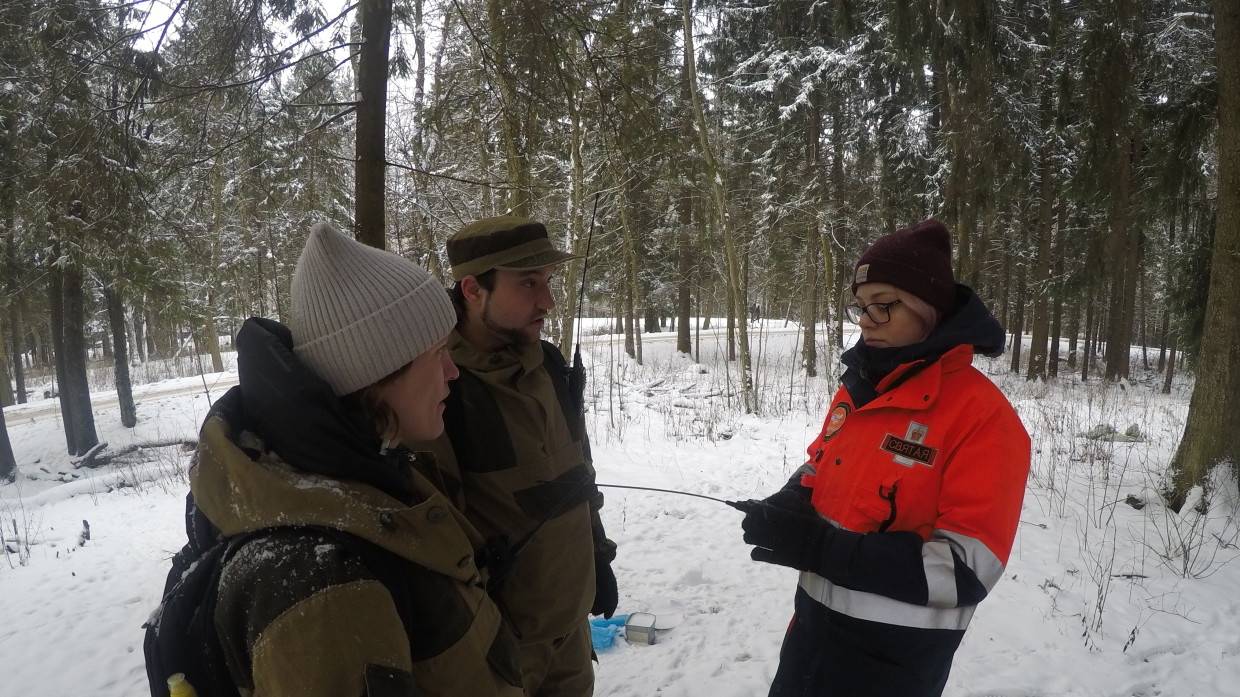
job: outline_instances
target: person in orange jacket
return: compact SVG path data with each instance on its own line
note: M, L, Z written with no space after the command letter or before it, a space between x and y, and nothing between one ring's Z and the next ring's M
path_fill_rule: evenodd
M971 365L974 353L997 357L1004 350L1005 331L973 292L952 279L950 233L939 221L929 220L878 239L854 266L854 303L846 310L861 329L861 341L841 357L846 369L819 436L808 446L809 459L783 489L766 499L742 502L744 541L754 545L751 558L800 570L792 617L769 696L936 697L942 694L956 650L976 608L1002 576L1017 530L1030 463L1030 439L1015 410L991 381Z

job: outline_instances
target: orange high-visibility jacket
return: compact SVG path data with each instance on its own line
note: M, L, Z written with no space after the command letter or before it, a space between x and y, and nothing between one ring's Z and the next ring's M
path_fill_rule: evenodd
M921 537L921 565L925 575L925 604L891 598L902 593L867 592L856 587L888 588L902 583L896 578L844 587L813 572L802 572L799 587L829 609L860 619L919 628L964 630L976 605L997 582L1007 562L1018 525L1030 463L1030 439L1014 409L995 385L972 365L973 346L958 345L924 368L916 363L901 365L877 385L878 396L859 408L843 386L835 395L820 435L808 447L809 460L801 484L811 489L814 509L836 526L859 533L911 531Z

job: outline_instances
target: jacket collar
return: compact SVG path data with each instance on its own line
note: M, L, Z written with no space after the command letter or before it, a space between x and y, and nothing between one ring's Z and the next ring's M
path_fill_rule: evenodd
M454 361L459 367L468 369L476 373L497 373L528 374L541 366L544 358L541 346L538 342L515 345L508 345L494 351L486 351L477 347L454 330L449 340L449 347Z
M877 386L877 396L864 404L857 405L858 410L873 408L893 408L907 410L924 410L934 405L939 397L943 376L960 370L972 364L973 347L969 345L958 345L929 364L922 360L901 364L889 373Z
M409 505L368 484L340 479L290 466L251 432L237 430L223 412L212 412L201 429L199 445L189 475L195 504L223 536L234 536L271 528L304 527L332 529L352 534L429 569L469 583L477 573L472 562L472 548L482 540L454 506L427 481L414 473L410 486L417 492L416 503Z

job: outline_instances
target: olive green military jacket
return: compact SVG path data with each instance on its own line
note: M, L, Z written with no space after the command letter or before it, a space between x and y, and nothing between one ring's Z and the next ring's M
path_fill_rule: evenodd
M426 478L413 474L416 504L408 505L370 485L300 471L279 460L252 433L230 434L229 424L216 413L205 422L190 474L192 492L201 511L225 536L241 536L269 528L279 529L251 537L239 547L223 566L214 618L229 669L244 695L259 697L337 697L399 695L522 697L516 642L484 588L484 581L473 560L478 533ZM384 573L348 539L332 531L346 532L380 549L376 553L392 560Z
M487 540L503 539L511 546L528 539L506 576L496 599L523 644L558 639L578 628L589 613L595 594L595 526L602 533L596 509L602 504L594 484L594 471L585 454L584 432L580 441L574 438L545 365L542 346L536 343L489 352L480 351L457 333L450 340L451 356L461 371L445 410L445 435L424 447L434 453L444 489L452 493L467 518ZM614 557L614 545L603 552Z

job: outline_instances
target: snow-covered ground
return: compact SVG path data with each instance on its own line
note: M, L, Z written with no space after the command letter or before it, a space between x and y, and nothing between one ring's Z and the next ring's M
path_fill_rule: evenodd
M1189 386L1179 383L1171 396L1158 395L1156 380L1109 387L1072 378L1032 385L1006 372L1007 357L978 363L1010 397L1032 435L1035 454L1019 535L1005 577L979 610L959 652L946 693L952 697L1162 696L1171 697L1240 695L1240 533L1236 487L1229 473L1218 472L1207 506L1186 505L1179 515L1163 507L1157 495L1185 418ZM75 693L119 697L146 693L140 625L158 599L170 555L183 543L184 450L175 445L142 450L107 472L75 470L66 455L54 401L5 409L21 472L17 484L0 486L0 521L8 544L22 549L0 558L0 697ZM674 335L644 336L644 366L637 366L607 337L588 334L584 341L591 378L589 417L600 483L668 488L729 499L766 495L787 479L820 426L832 386L828 378L807 379L792 369L798 355L796 326L776 322L753 328L762 416L743 416L730 389L736 365L721 362L722 338L715 332L701 333L703 367L674 356ZM791 609L795 572L749 561L736 511L708 500L644 491L605 488L607 531L621 546L616 568L621 590L621 612L649 611L676 625L653 646L621 644L601 654L596 691L600 696L765 696ZM95 394L97 425L113 451L129 444L192 438L209 405L201 378L188 378L138 387L140 423L134 430L121 428L113 395ZM1081 435L1101 424L1141 433L1136 443L1095 440ZM213 398L235 380L235 372L206 377ZM1130 494L1147 504L1138 510L1124 502ZM80 545L84 520L91 537Z

